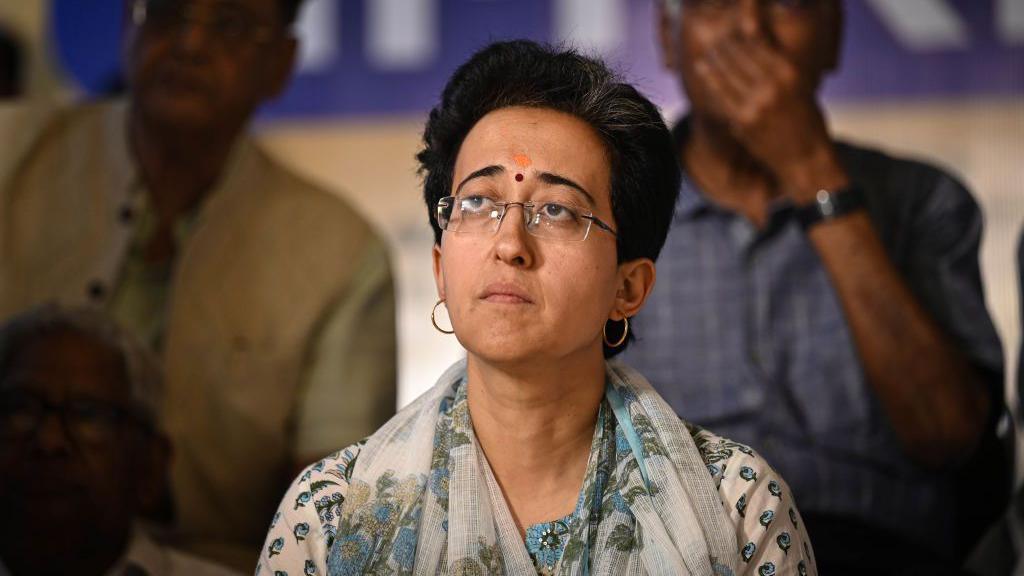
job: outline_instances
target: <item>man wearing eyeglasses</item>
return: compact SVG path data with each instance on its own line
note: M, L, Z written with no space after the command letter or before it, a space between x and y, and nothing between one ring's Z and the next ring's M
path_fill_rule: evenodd
M658 281L648 305L634 322L645 338L626 354L683 417L758 449L789 481L805 518L823 574L871 574L949 573L1005 499L1008 464L990 449L1003 402L1001 347L985 306L977 258L982 222L976 202L958 180L936 168L833 140L816 96L823 79L838 66L842 31L841 0L661 0L658 29L664 66L678 78L691 108L675 130L685 177L672 229L658 264ZM992 471L981 476L964 462L982 462Z
M52 297L68 304L86 301L103 306L120 322L161 351L167 375L166 426L177 447L172 477L178 524L190 549L249 568L284 485L299 467L368 434L393 414L396 399L394 297L386 244L347 203L286 170L244 134L255 110L286 88L296 58L297 41L291 31L301 0L135 0L126 2L124 69L130 93L126 101L82 105L57 114L0 189L0 318Z
M66 309L48 306L25 312L0 327L0 471L0 576L55 576L74 573L79 576L227 576L230 571L157 544L140 521L141 514L159 504L167 478L171 447L159 424L158 409L161 393L160 373L152 356L103 314L93 309Z

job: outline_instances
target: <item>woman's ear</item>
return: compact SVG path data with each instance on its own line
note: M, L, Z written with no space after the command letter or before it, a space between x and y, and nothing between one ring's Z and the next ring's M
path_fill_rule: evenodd
M656 278L656 270L653 260L646 258L641 258L620 264L618 268L619 284L616 294L615 306L610 317L611 320L621 320L622 316L633 317L640 311L654 286Z
M437 294L439 299L444 300L446 299L446 292L444 284L444 279L442 265L442 257L440 245L441 244L435 243L432 249L432 260L433 272Z

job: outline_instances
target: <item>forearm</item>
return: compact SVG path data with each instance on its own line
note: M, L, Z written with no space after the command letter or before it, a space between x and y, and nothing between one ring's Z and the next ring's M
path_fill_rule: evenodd
M866 213L861 212L812 227L809 237L831 278L843 307L867 378L880 400L899 439L909 454L922 465L938 468L952 464L969 454L981 433L988 415L988 393L963 354L958 350L917 301L890 260Z
M908 453L923 464L937 467L948 465L970 452L987 419L988 393L966 359L915 298L889 259L866 214L858 213L814 225L808 237L822 259L844 309L865 372ZM813 204L818 190L838 190L849 183L810 84L802 82L798 67L763 39L726 38L718 43L710 57L702 59L696 68L697 78L717 103L734 139L773 176L772 185L798 205Z

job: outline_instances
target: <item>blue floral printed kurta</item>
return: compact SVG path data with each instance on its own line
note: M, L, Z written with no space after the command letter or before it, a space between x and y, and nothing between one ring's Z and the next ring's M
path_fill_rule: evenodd
M447 518L438 526L420 526L421 514L415 507L404 506L426 489L449 500L450 470L435 456L428 478L380 476L373 487L353 480L353 472L364 448L362 441L308 467L291 486L272 522L257 568L257 575L360 574L368 567L378 567L371 573L412 573L417 553L417 531L444 534L449 530ZM697 427L687 427L736 537L735 553L740 575L763 576L816 574L808 537L786 485L769 466L748 447L723 439ZM523 545L538 575L556 574L560 563L579 562L583 551L578 535L586 533L593 512L601 519L614 518L616 526L600 530L605 549L627 554L644 547L643 535L631 511L636 499L646 496L639 487L627 490L621 467L632 458L631 447L605 401L595 430L591 459L574 514L528 527ZM441 402L440 411L469 423L465 387L459 384L451 397ZM353 519L339 517L344 502L366 511L357 517L365 534L386 529L387 535L373 544L352 527ZM481 548L477 562L486 570L499 551L491 547ZM660 447L649 443L642 417L634 423L648 453L656 453ZM438 445L453 441L439 434L434 441L435 452L445 452L449 447ZM364 570L349 570L362 565Z

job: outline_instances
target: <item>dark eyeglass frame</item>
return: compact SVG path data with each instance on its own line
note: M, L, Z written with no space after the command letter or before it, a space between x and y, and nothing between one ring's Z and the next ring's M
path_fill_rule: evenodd
M724 10L731 9L737 5L742 0L675 0L675 5L697 9L718 10ZM761 4L771 4L778 8L793 11L800 11L811 7L817 4L819 0L759 0Z
M48 415L55 414L60 422L66 435L78 446L92 446L105 444L117 438L117 432L126 423L135 425L147 433L155 432L153 425L140 411L93 399L73 399L60 402L53 402L37 394L21 390L11 391L0 392L0 440L26 440L37 436ZM11 421L19 415L29 419L21 423L20 429L14 429L18 424ZM85 432L87 426L96 426L95 432Z
M190 0L134 0L132 8L132 20L136 27L142 27L148 24L158 29L180 31L188 26L197 24L217 32L215 38L225 45L237 44L263 45L272 41L279 33L277 26L261 20L250 13L238 9L233 16L240 16L238 28L232 29L227 28L221 14L198 16L197 5Z

